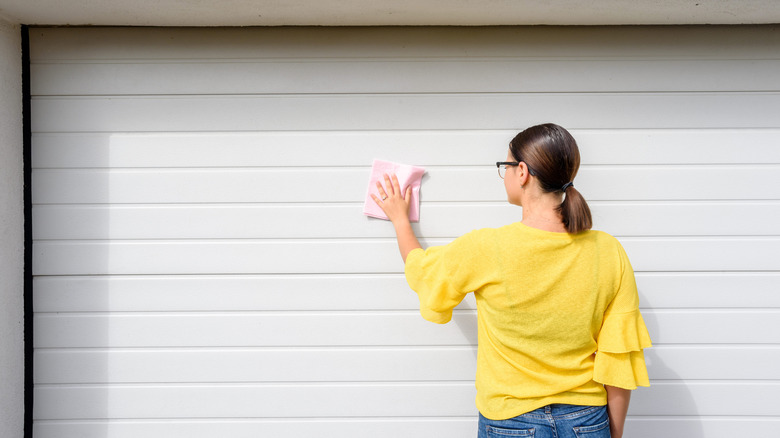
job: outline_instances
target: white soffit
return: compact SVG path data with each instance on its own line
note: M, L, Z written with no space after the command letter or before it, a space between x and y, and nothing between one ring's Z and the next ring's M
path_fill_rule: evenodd
M0 0L0 16L10 21L30 25L121 25L144 26L268 26L301 25L353 26L399 25L653 25L688 24L757 24L780 23L780 1L774 0L552 0L542 1L518 0L221 0Z

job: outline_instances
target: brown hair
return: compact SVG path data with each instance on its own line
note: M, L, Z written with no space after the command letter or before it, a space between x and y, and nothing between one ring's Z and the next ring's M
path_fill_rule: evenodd
M573 234L590 229L592 225L592 218L590 210L584 198L572 185L566 184L573 181L577 173L580 163L580 156L576 141L567 130L560 126L549 123L531 127L519 133L510 143L510 151L515 160L519 162L525 162L529 169L529 173L537 178L543 192L555 192L565 190L563 201L557 209L562 219L567 232Z

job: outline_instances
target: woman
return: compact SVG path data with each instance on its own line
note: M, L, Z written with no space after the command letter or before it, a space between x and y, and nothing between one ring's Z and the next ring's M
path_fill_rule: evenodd
M480 412L478 436L591 437L621 437L632 388L649 385L642 349L652 346L638 307L638 296L632 267L620 243L609 234L590 230L592 222L588 205L572 183L581 162L575 139L561 126L546 124L525 129L511 141L506 161L497 163L510 204L522 206L522 221L495 229L483 229L470 232L447 245L422 249L408 221L410 189L402 191L396 176L386 176L384 185L377 183L377 196L372 196L394 225L409 285L418 293L422 317L439 324L450 321L453 309L470 291L475 293L478 314L477 407Z

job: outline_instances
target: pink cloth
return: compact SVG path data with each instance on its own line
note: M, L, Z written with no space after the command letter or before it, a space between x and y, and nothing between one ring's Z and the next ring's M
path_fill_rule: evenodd
M374 160L364 205L363 213L368 216L387 220L388 219L382 210L371 197L371 193L381 199L375 182L379 182L385 187L384 174L390 175L396 174L402 191L411 186L412 190L410 203L409 214L410 221L419 221L419 195L422 175L426 172L424 168L378 160Z

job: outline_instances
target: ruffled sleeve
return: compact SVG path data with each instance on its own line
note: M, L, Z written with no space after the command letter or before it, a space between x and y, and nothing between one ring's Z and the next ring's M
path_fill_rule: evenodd
M639 309L630 312L606 315L598 340L598 348L595 359L594 370L594 380L603 384L632 390L640 386L650 386L643 350L652 346L648 332Z
M621 274L618 291L606 310L597 341L598 344L594 367L594 380L603 384L632 390L640 386L650 386L643 350L652 346L649 334L639 309L639 298L633 270L626 254L622 247L618 245Z
M490 251L486 247L490 239L486 235L490 232L478 230L465 235L444 246L432 246L425 250L417 248L408 254L405 265L405 276L410 287L418 294L421 315L428 321L441 324L449 322L452 317L452 311L464 298L467 294L476 290L485 283L495 268Z

